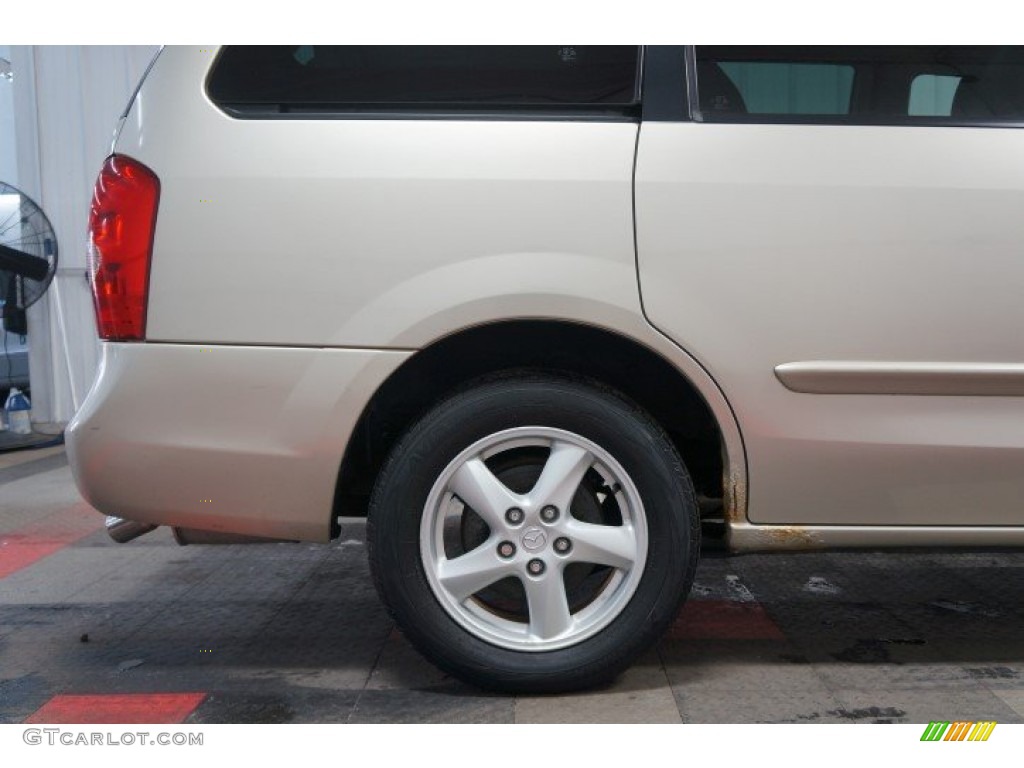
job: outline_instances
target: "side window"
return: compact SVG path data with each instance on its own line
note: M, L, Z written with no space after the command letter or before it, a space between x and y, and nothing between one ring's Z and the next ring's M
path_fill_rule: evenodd
M696 47L697 119L712 122L746 122L866 124L977 125L1024 122L1024 46L700 46Z
M854 67L843 64L789 63L766 62L722 62L718 65L738 91L747 114L813 114L840 115L849 113L854 75Z
M321 112L454 111L526 109L539 111L628 110L638 105L639 46L226 46L219 55L207 80L207 93L215 104L235 114L255 113L261 116L290 112Z
M958 75L943 75L921 74L914 77L911 83L908 108L908 115L916 116L948 117L952 115L953 105L957 90L963 78Z

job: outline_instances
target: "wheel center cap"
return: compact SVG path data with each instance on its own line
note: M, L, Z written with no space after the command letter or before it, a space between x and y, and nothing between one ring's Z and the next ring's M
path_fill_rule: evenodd
M524 549L531 552L535 552L545 547L547 540L547 535L541 528L534 526L526 529L521 538L521 542Z

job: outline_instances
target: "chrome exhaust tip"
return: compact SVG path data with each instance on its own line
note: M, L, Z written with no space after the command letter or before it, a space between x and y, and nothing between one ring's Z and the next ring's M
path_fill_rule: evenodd
M106 530L111 539L119 543L126 543L156 529L158 526L151 524L138 522L114 516L107 516L105 523Z

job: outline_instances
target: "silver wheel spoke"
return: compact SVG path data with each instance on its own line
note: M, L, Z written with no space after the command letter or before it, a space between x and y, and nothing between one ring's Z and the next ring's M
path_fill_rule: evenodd
M492 530L502 529L504 512L509 508L521 504L516 496L494 476L482 459L471 458L458 468L451 480L450 489L482 518Z
M510 563L499 559L493 542L489 540L470 552L453 559L442 560L438 564L438 580L454 598L460 602L509 575L512 571Z
M631 568L635 563L637 555L637 545L634 530L629 526L609 526L586 523L576 520L567 522L565 532L572 542L572 549L569 557L571 561L605 565L624 570Z
M602 631L617 617L632 598L644 572L648 548L648 535L642 500L633 482L612 454L586 437L561 429L537 425L511 428L482 437L456 454L435 481L427 497L420 526L420 556L428 584L443 609L462 628L478 639L505 649L542 652L570 647ZM578 494L588 507L602 504L608 488L614 488L622 526L583 523L572 515L572 501ZM612 568L606 578L584 580L570 601L564 578L565 568L575 562ZM529 493L518 492L520 482L530 474L537 479ZM514 578L522 584L522 591L502 589ZM581 609L573 615L569 606L578 598ZM594 472L594 484L583 480Z
M550 453L541 474L528 496L537 504L551 504L563 512L569 509L572 500L586 472L594 462L593 456L582 447L561 441L557 441L552 444Z
M529 615L529 633L542 640L549 640L567 631L573 622L568 605L567 598L561 573L556 569L551 569L538 579L524 578L523 583L526 593Z

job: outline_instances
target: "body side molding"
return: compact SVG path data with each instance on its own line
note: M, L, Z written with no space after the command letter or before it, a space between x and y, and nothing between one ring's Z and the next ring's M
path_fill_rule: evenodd
M775 375L784 386L793 392L815 394L933 395L956 396L1024 396L1024 363L965 363L834 361L807 361L786 363L775 367Z

